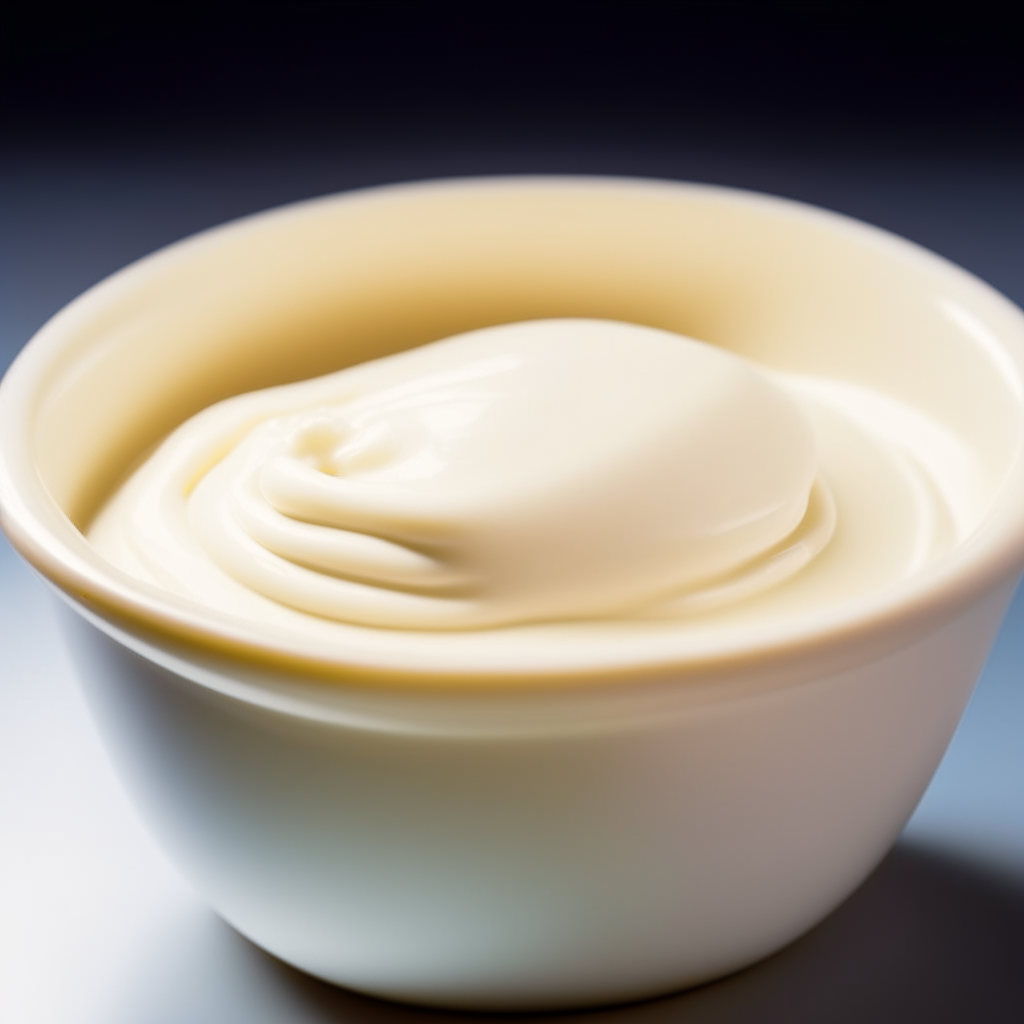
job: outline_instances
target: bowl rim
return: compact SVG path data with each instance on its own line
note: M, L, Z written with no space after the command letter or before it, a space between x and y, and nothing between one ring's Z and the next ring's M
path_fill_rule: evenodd
M378 202L405 195L474 190L593 189L615 193L707 194L729 203L769 207L790 217L809 218L960 284L998 306L1018 328L1016 339L998 338L1001 371L1013 382L1024 410L1024 312L978 277L915 243L853 218L793 200L723 186L640 178L544 175L451 178L371 187L301 201L233 220L170 244L103 279L55 314L19 353L0 384L0 525L21 555L60 591L120 632L148 637L154 643L195 649L208 656L317 677L445 688L485 679L494 684L573 684L672 674L686 676L777 667L809 659L851 664L881 655L939 628L989 591L1019 575L1024 565L1024 445L1019 445L1006 479L983 522L947 556L880 595L807 617L766 637L750 630L748 642L682 653L667 640L619 657L589 655L583 643L569 655L537 654L502 664L452 656L427 665L407 652L388 653L310 643L293 634L270 634L265 628L222 614L138 581L105 561L89 544L48 492L30 458L30 399L45 390L47 372L66 344L116 300L185 257L194 248L289 217L301 217L324 205Z

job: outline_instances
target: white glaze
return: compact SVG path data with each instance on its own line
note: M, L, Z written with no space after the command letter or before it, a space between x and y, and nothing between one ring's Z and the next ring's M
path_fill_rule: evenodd
M938 762L1024 563L1024 317L987 287L951 265L877 230L779 200L692 185L574 180L440 183L334 198L262 216L174 247L102 284L43 329L0 387L0 501L4 525L21 551L81 613L70 627L90 698L126 783L177 865L222 916L277 956L315 975L385 996L464 1008L559 1009L651 996L729 972L782 946L844 899L892 843ZM833 541L806 568L767 592L716 610L661 620L565 623L460 632L369 629L303 616L251 594L253 614L243 621L120 571L78 532L130 463L191 414L234 393L316 375L491 322L582 314L669 326L753 358L802 404L840 513ZM261 617L262 602L294 617L285 628Z

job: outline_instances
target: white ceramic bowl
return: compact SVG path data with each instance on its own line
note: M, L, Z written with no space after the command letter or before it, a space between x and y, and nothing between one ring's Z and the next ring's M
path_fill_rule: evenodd
M395 999L455 1007L523 1009L593 1005L654 995L724 974L769 954L821 919L869 873L899 833L941 757L994 637L1024 562L1024 316L979 280L919 248L872 228L791 202L701 186L590 178L446 182L375 190L305 203L235 223L170 247L101 283L47 323L14 364L0 389L0 507L10 540L66 600L66 623L95 716L142 812L193 885L241 932L286 961L328 980ZM809 614L774 634L755 630L685 650L668 635L641 644L612 636L558 646L468 644L440 652L414 642L314 646L230 619L135 581L100 558L79 532L128 467L187 415L226 395L304 377L489 323L561 315L618 318L680 331L739 351L770 367L836 376L906 399L958 433L977 464L977 522L968 536L921 574L840 612Z

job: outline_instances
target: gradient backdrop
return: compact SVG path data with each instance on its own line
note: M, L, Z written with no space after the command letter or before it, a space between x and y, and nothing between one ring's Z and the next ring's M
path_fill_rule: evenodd
M482 6L285 4L243 5L9 3L1 32L3 121L0 370L53 311L126 262L197 230L280 203L370 184L467 174L600 173L706 181L782 194L847 213L911 238L963 265L1024 305L1024 73L1004 6L933 6L678 4L671 15L523 4ZM334 990L276 963L227 929L190 893L145 833L121 793L82 704L42 586L0 538L0 1022L68 1024L323 1024L340 1021L407 1024L429 1015ZM864 888L815 932L763 964L730 979L670 999L584 1016L596 1024L690 1022L1019 1021L1024 1016L1024 593L1020 591L949 755L899 845Z

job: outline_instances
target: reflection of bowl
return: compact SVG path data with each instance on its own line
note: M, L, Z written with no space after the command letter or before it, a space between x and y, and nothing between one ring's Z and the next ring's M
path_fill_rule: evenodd
M285 960L329 980L395 998L451 1006L516 1009L594 1004L655 994L713 977L764 956L815 923L867 875L903 826L944 750L1024 564L1024 325L1020 312L967 273L886 234L791 203L705 187L593 180L498 180L384 189L301 205L241 222L175 246L104 282L51 321L16 362L0 390L0 501L10 539L78 613L64 616L92 704L131 791L183 871L232 925ZM132 580L100 559L78 531L132 462L189 413L231 393L307 376L488 323L552 316L595 316L649 323L719 343L772 367L838 377L906 399L955 431L976 459L977 521L970 535L922 573L840 614L809 616L776 636L749 631L686 657L662 636L647 646L599 636L554 648L470 643L464 655L413 643L314 647L233 621Z

